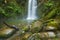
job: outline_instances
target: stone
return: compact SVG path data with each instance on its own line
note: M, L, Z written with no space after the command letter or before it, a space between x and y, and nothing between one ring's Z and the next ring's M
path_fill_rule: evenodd
M28 39L29 40L41 40L40 37L40 33L35 33L31 35Z
M59 30L56 34L57 37L60 38L60 33Z
M15 29L8 28L6 29L1 29L0 32L0 38L7 38L14 34L15 33Z
M52 38L56 37L55 33L53 32L47 32L50 38Z

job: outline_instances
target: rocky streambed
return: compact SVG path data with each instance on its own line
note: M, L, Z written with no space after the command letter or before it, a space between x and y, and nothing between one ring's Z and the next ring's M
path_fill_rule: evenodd
M43 22L40 20L32 22L30 25L25 24L27 23L23 24L17 24L20 26L18 28L20 29L16 31L16 29L8 27L4 27L0 29L0 39L9 40L59 40L60 36L60 31L59 22L57 20L53 19L49 20ZM6 25L5 24L5 26L6 26Z

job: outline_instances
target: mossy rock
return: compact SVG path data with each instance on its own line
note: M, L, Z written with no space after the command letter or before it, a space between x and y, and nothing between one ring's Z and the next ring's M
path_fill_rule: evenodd
M32 33L36 33L40 31L41 29L42 22L40 21L35 21L35 22L31 24L31 26L30 30Z
M0 29L0 38L4 38L2 39L7 38L8 38L14 34L15 33L15 29L8 28L4 29L6 28L2 29Z
M28 39L29 40L48 40L50 38L55 38L56 36L54 32L42 32L38 33L35 33L31 35Z
M20 37L21 39L22 40L28 40L28 38L33 34L31 32L27 32Z
M29 26L23 26L21 29L26 32L29 31L30 27L29 29Z
M57 30L59 26L59 22L57 20L53 19L53 20L49 20L45 22L45 23L43 24L44 26L43 27L45 27L43 28L44 30ZM44 28L45 28L45 29Z
M35 33L31 35L28 39L29 40L41 40L40 37L40 33Z
M49 25L57 27L58 25L58 21L56 20L55 20L48 22L48 26Z
M53 32L40 32L40 38L55 38L56 36L57 35Z
M40 27L34 27L36 28L32 28L31 31L33 33L38 33L40 31Z

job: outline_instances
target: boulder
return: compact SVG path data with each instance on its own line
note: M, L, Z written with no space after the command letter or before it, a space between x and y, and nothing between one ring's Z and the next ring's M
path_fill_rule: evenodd
M11 36L15 33L15 29L8 28L6 29L0 29L0 38L7 38Z

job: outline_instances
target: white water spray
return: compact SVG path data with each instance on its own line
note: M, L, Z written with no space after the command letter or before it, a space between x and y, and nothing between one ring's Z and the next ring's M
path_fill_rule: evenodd
M29 0L28 5L28 13L27 20L34 20L38 17L36 15L37 5L37 0Z

